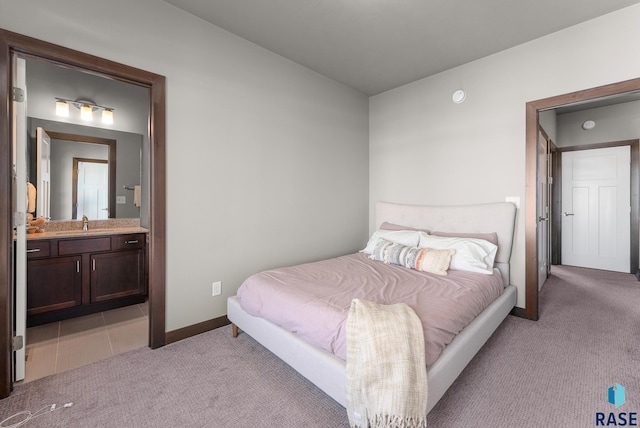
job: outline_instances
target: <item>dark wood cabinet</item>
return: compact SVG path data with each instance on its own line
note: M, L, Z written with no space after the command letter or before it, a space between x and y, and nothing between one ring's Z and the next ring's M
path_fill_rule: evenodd
M91 258L92 269L91 274L91 302L98 302L115 298L144 293L144 255L142 250L130 250L128 251L119 251L101 254L94 254Z
M146 234L136 233L120 235L28 240L27 245L27 325L31 326L102 311L145 301L147 292L146 251Z
M27 292L27 316L72 307L82 304L82 290L81 257L77 256L48 258L28 261Z

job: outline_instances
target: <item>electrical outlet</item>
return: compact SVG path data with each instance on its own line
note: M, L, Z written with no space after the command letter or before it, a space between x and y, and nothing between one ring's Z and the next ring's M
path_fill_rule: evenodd
M221 294L221 281L216 281L218 282L213 282L212 287L212 296L217 296Z
M126 204L126 196L116 196L116 203L119 204Z

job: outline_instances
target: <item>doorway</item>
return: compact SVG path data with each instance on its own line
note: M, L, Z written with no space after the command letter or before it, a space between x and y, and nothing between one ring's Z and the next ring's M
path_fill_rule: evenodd
M149 157L149 239L148 248L149 296L149 347L156 348L165 345L165 132L165 77L156 74L8 31L0 29L0 83L0 97L6 101L0 104L0 129L2 133L0 149L0 188L10 201L14 198L13 176L15 172L13 167L14 151L11 145L13 130L12 122L14 103L20 103L20 96L10 87L13 80L12 58L14 54L33 57L67 67L98 74L110 78L148 88L150 109L148 149ZM0 289L0 304L2 308L0 320L0 398L8 397L12 388L13 346L13 295L14 273L13 269L14 255L13 249L14 221L11 204L5 204L5 209L0 212L0 240L6 244L0 246L0 275L2 279ZM16 216L17 224L21 223L20 216Z
M537 208L539 195L538 188L538 140L539 118L541 112L571 105L606 100L627 94L640 92L640 78L613 84L530 102L526 103L526 143L525 147L526 163L526 176L525 180L526 190L525 229L525 317L536 321L539 315L538 298L539 267L538 256L540 242L538 242L538 217ZM637 185L638 177L632 172L631 181L632 185L631 198L631 217L636 220L631 227L631 269L634 273L638 266L638 232L637 228L638 208L638 198ZM632 164L635 157L632 150ZM555 218L561 213L556 212ZM637 164L637 155L634 162Z

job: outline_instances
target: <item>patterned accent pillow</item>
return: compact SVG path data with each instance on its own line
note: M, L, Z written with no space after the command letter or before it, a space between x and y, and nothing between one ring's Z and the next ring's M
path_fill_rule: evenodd
M420 271L432 273L439 275L446 275L453 255L455 254L455 250L451 249L438 249L411 247L381 239L376 246L369 258L373 260L382 261L385 263L398 265Z

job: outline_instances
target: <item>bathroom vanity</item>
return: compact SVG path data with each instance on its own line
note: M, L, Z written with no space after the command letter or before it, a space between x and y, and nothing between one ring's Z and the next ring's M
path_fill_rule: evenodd
M144 302L147 295L146 248L147 234L144 228L123 228L98 230L49 232L27 235L27 325L32 326Z

